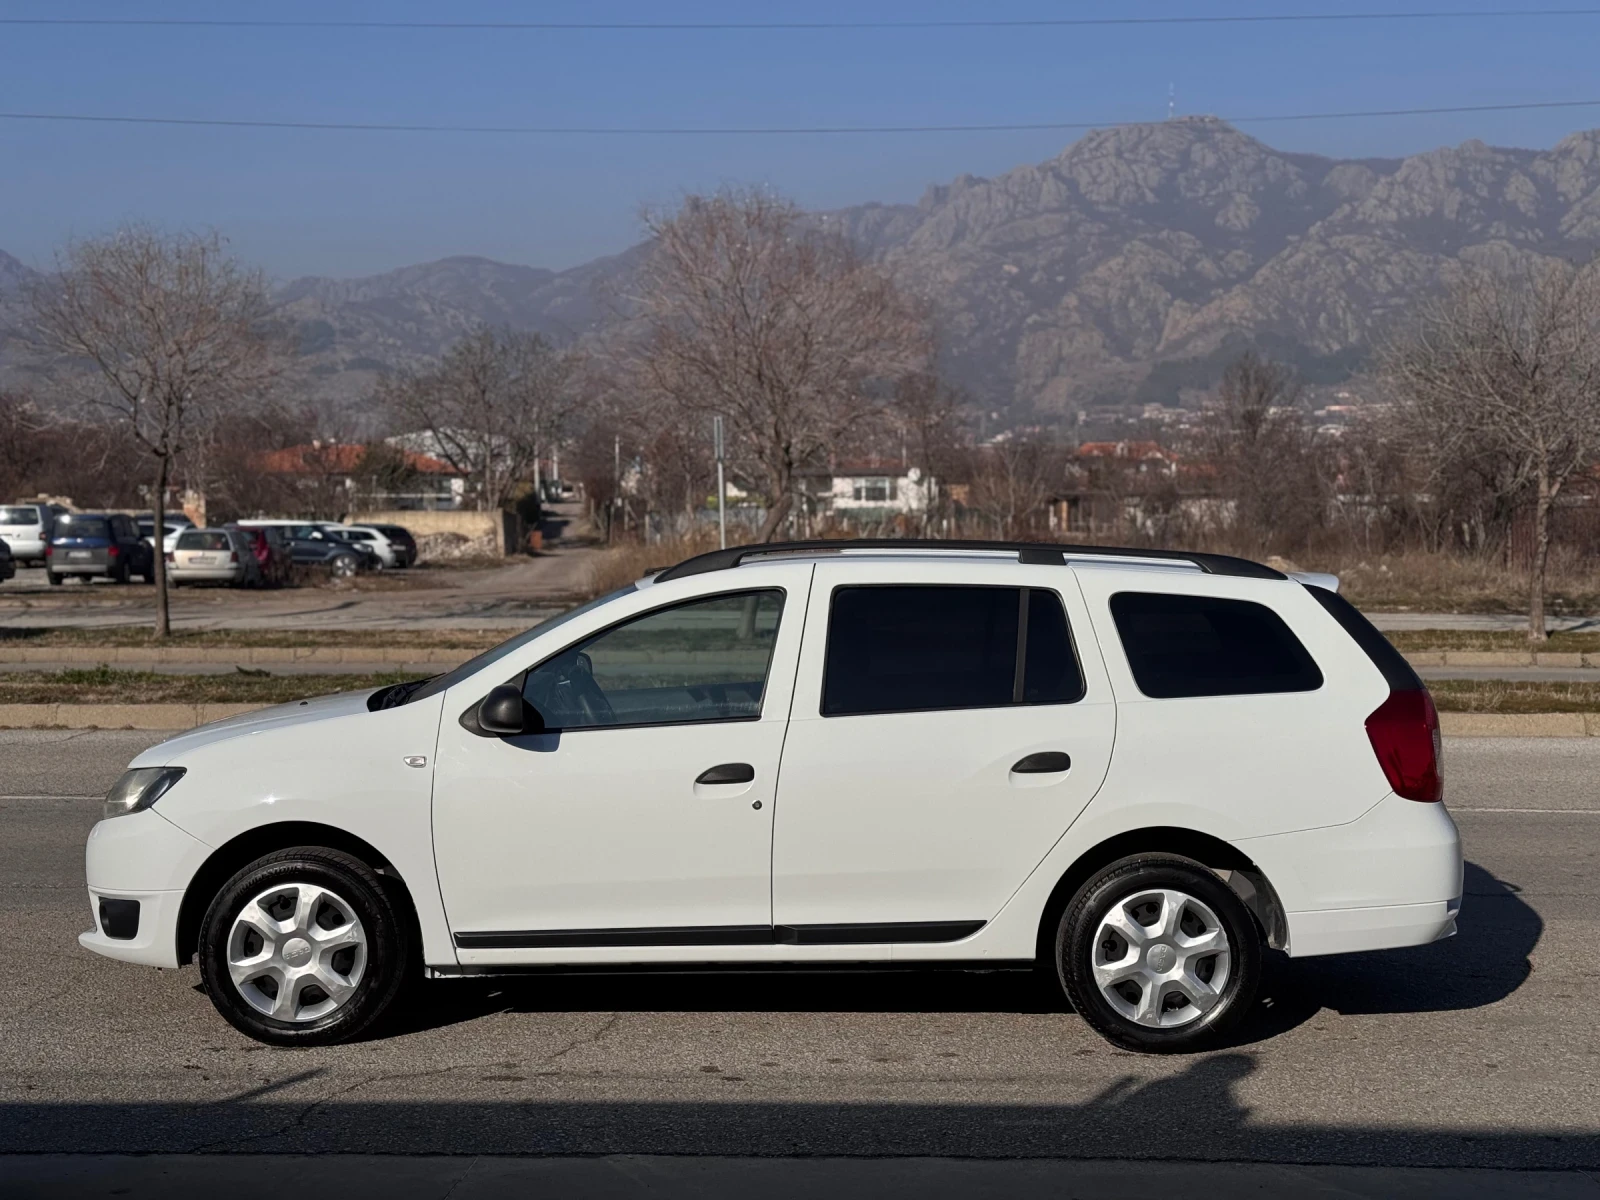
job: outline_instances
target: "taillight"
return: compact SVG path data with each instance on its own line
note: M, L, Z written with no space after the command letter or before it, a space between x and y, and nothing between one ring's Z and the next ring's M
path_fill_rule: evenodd
M165 561L169 563L175 562L175 553L172 551L165 551L163 556Z
M1424 689L1393 691L1387 700L1366 719L1366 729L1377 758L1393 790L1403 798L1421 802L1437 802L1442 800L1441 746L1439 720L1431 695Z
M230 564L236 565L240 562L238 551L233 551L230 556Z
M53 545L46 544L44 551L46 558L53 556Z
M113 558L117 557L119 553L119 548L115 545L110 545L107 549L108 557Z

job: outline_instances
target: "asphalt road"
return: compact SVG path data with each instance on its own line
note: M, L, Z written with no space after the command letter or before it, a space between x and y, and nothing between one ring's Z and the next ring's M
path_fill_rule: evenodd
M1144 1058L1111 1049L1026 975L939 974L625 976L428 984L404 1017L371 1041L326 1050L265 1049L230 1031L198 990L196 971L160 972L108 962L80 951L74 937L87 923L80 850L100 793L150 735L137 732L0 732L0 1154L263 1153L832 1156L909 1155L978 1159L1177 1160L1437 1167L1600 1169L1600 1040L1594 1016L1593 959L1600 942L1600 747L1586 740L1452 740L1446 744L1449 800L1464 833L1470 865L1460 936L1427 948L1344 958L1273 962L1257 1013L1235 1046L1196 1057ZM1544 1179L1552 1188L1492 1194L1595 1195L1587 1175L1483 1176L1483 1180ZM28 1172L66 1171L61 1159L9 1159ZM1456 1194L1405 1190L1393 1183L1338 1194ZM1035 1194L1014 1180L992 1194ZM1115 1194L1084 1184L1075 1195Z

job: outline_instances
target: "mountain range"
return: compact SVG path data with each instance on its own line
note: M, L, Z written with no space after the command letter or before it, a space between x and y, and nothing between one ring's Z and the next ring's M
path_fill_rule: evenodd
M987 179L965 176L929 189L917 204L867 204L820 214L929 298L936 311L945 370L985 405L1018 417L1145 401L1173 402L1186 387L1206 386L1236 349L1250 343L1293 363L1313 382L1334 382L1358 370L1376 335L1463 262L1531 254L1589 257L1600 244L1600 130L1574 134L1548 150L1497 148L1475 141L1399 159L1340 160L1279 151L1214 118L1181 118L1091 133L1050 160ZM281 315L292 322L311 389L330 400L358 404L379 371L434 357L465 331L486 323L541 331L563 341L582 338L625 307L628 280L647 248L643 245L560 272L459 256L357 279L301 278L277 289ZM30 274L22 263L0 252L0 302Z

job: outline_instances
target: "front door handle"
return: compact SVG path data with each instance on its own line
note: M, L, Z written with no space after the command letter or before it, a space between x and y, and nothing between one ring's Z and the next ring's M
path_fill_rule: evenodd
M695 780L695 784L739 784L752 782L756 776L752 765L745 763L728 763L711 767L700 774Z
M1027 755L1012 766L1011 772L1017 774L1042 774L1067 772L1071 766L1070 756L1064 752L1048 751Z

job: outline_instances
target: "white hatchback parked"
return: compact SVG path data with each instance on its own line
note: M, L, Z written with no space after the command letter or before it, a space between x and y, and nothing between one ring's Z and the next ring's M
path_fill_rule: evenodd
M846 966L914 963L1051 968L1077 1012L1114 1043L1143 1050L1190 1050L1240 1020L1252 1003L1264 945L1297 957L1418 945L1452 934L1463 888L1459 839L1441 800L1437 717L1425 687L1388 642L1340 596L1251 562L1211 555L1006 544L833 542L713 551L535 628L435 679L293 704L199 728L145 751L113 789L87 847L91 951L168 968L198 956L207 993L234 1026L267 1043L308 1044L349 1038L378 1018L408 978L641 964Z

